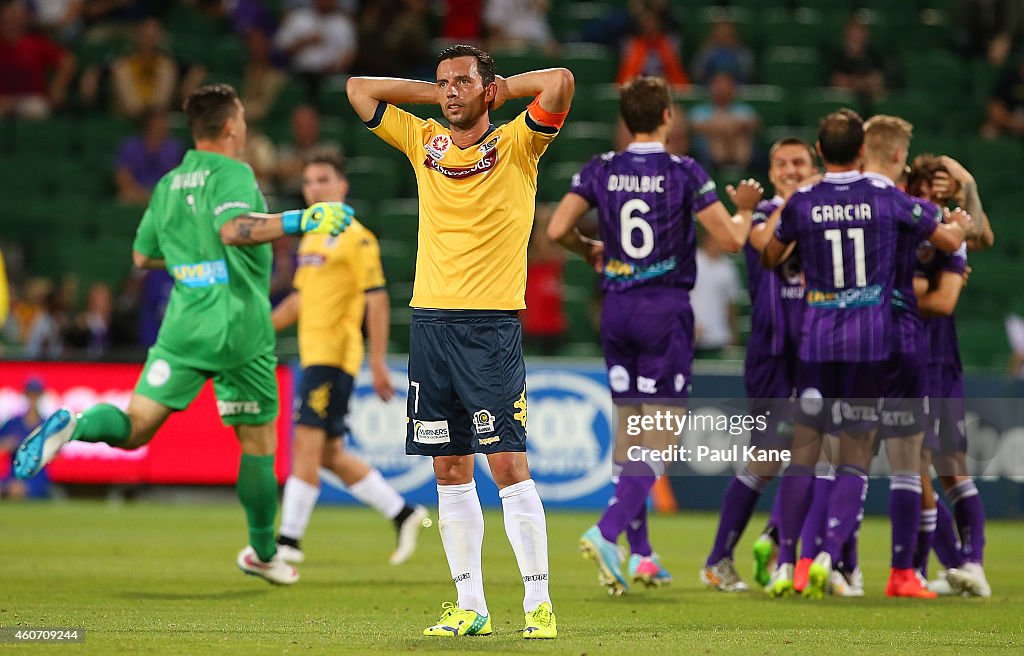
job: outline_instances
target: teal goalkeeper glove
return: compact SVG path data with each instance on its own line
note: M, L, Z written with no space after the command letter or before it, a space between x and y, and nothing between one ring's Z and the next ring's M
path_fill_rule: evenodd
M292 210L282 213L282 226L285 234L328 234L335 236L345 231L355 217L353 208L344 203L332 202L319 202L304 210Z

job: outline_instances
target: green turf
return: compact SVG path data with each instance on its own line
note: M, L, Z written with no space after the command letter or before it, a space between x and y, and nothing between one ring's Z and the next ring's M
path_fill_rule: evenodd
M233 560L245 537L242 509L231 505L178 505L143 503L114 507L97 503L0 505L3 550L0 560L0 626L76 626L88 629L85 643L58 647L0 645L2 653L146 654L271 653L434 653L447 652L589 654L784 654L807 653L979 654L1024 653L1024 570L1022 522L991 522L988 529L987 566L995 594L991 599L887 600L883 594L887 568L887 527L883 519L869 519L862 531L862 560L869 595L862 599L772 600L760 593L726 595L702 589L695 578L715 528L712 515L687 515L653 518L653 541L676 578L674 586L610 599L596 584L596 568L576 553L576 538L594 519L594 514L549 514L552 589L560 636L555 642L526 643L516 635L523 621L519 575L498 512L488 512L484 559L487 592L495 633L491 637L452 639L419 637L420 630L437 618L441 602L454 598L436 527L425 531L420 552L406 566L392 567L386 563L393 536L389 524L366 509L318 508L306 545L308 563L301 568L302 580L291 589L275 588L236 571ZM741 571L749 580L751 531L737 550Z

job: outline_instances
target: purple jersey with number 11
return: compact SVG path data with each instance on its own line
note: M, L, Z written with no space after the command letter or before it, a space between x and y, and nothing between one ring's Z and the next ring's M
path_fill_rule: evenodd
M896 269L896 247L900 232L909 231L918 240L926 240L938 225L937 217L924 203L883 182L853 171L827 174L818 184L797 190L784 208L775 236L784 243L798 242L800 260L806 283L806 305L799 357L806 362L874 362L888 359L893 337L891 302Z
M602 285L605 292L617 292L644 286L666 286L692 289L696 275L694 215L718 200L714 183L694 159L668 154L660 143L634 143L620 153L609 152L594 158L573 178L571 192L579 195L598 210L600 234L605 246L605 265Z

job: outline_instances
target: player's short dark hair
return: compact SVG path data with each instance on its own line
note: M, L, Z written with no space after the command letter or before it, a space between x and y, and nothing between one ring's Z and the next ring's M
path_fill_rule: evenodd
M490 54L480 49L470 45L462 44L458 44L447 47L441 51L437 58L436 65L444 61L460 57L474 57L477 61L477 70L481 77L483 85L485 87L494 82L496 77L496 71L494 59Z
M218 83L200 87L191 93L186 99L183 107L186 115L189 128L194 139L214 139L219 137L225 122L237 112L237 102L239 97L235 89L229 84Z
M303 169L311 165L315 165L319 164L331 166L340 177L345 177L346 173L346 163L344 158L341 154L331 150L315 150L303 159Z
M623 86L620 92L620 113L628 130L633 134L653 132L664 123L664 113L671 105L671 98L667 83L663 78L650 76L642 76L634 79Z
M769 162L773 157L778 149L785 146L797 146L805 148L809 155L811 163L815 164L817 160L817 155L813 147L802 139L795 137L788 137L775 141L770 148L769 153Z
M863 120L857 112L848 108L842 108L827 115L821 120L818 131L818 141L822 156L826 162L837 165L851 164L856 161L864 141Z

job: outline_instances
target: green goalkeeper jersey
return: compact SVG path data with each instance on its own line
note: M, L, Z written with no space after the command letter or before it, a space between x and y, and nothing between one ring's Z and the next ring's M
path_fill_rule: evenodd
M163 259L175 283L158 336L156 345L191 367L219 371L232 369L274 348L275 337L270 318L269 287L273 252L269 244L239 247L223 245L219 233L221 226L235 217L252 212L266 212L266 203L249 165L222 155L205 151L189 150L180 165L164 176L155 187L148 207L138 228L132 249L148 257Z

